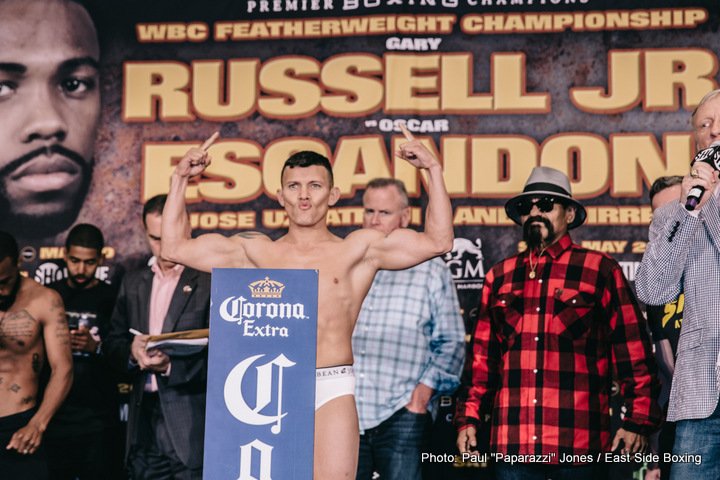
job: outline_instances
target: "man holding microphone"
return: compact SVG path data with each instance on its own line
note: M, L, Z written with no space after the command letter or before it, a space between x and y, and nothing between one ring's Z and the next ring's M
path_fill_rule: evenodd
M677 355L668 411L667 420L677 422L676 436L673 452L678 460L672 466L671 479L702 478L720 478L720 409L718 405L718 393L720 389L720 284L717 280L720 276L720 202L718 198L718 172L710 163L699 161L693 163L688 174L683 177L680 202L672 202L656 210L650 229L650 240L636 277L636 285L639 299L650 305L661 305L675 299L681 292L685 293L683 326L678 343ZM694 139L698 151L711 147L720 148L720 89L707 93L691 116ZM703 189L695 208L691 211L684 206L692 189ZM684 461L685 457L694 461Z

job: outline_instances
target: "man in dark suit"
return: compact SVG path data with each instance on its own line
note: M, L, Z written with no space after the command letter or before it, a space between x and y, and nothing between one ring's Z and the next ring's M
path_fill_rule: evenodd
M202 478L203 443L207 365L207 350L188 356L170 356L157 349L146 349L148 335L208 327L210 284L210 275L161 259L159 255L160 245L161 217L166 195L152 197L144 206L143 217L147 238L155 260L150 267L128 274L123 280L112 318L110 333L103 347L115 366L134 375L129 411L127 445L128 469L133 479L198 479Z

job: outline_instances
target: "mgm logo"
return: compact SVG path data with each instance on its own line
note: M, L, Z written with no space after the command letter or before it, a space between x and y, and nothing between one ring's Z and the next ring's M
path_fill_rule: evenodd
M454 281L459 289L468 288L468 289L481 288L485 275L483 263L482 242L478 237L474 242L466 238L455 238L453 242L453 249L443 257L451 273Z

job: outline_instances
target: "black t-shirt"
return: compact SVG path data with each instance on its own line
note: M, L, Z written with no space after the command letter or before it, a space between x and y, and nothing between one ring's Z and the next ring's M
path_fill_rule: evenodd
M684 305L684 294L681 293L677 300L661 306L647 306L647 315L654 342L667 338L671 346L673 354L676 356L680 332L682 324Z
M75 434L97 432L117 424L119 420L117 393L117 378L101 353L73 352L74 379L70 392L48 427L48 436L57 437ZM96 340L102 340L108 333L116 296L116 290L104 282L99 282L96 286L84 289L73 288L68 285L66 279L47 285L59 293L63 300L70 329L77 329L79 325L85 325Z

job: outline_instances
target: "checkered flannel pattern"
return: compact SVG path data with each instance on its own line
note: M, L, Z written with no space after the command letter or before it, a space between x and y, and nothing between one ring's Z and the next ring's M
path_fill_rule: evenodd
M608 450L610 446L609 396L611 388L612 367L616 369L627 411L623 423L625 430L647 434L659 425L661 413L655 399L659 390L645 321L618 264L606 254L578 247L566 234L540 257L536 277L530 280L529 255L525 253L509 258L492 268L487 275L482 292L480 313L474 334L473 355L466 364L464 387L457 404L455 423L459 430L488 414L492 415L491 450L507 454L554 454L554 463L564 454L590 454Z

